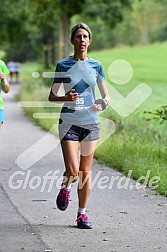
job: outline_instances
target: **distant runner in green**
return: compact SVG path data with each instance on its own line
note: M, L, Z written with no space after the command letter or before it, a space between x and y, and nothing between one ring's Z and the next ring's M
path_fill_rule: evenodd
M10 84L9 84L7 75L9 74L9 71L4 61L0 60L0 128L4 121L4 103L2 97L1 91L5 92L3 93L8 93L10 89Z

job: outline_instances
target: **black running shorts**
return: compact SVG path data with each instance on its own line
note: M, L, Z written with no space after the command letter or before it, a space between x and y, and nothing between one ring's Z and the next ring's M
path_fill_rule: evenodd
M79 126L67 124L62 124L64 123L60 124L59 125L59 136L60 140L64 140L79 141L79 142L84 141L92 141L96 140L100 138L100 124L98 123L85 125Z

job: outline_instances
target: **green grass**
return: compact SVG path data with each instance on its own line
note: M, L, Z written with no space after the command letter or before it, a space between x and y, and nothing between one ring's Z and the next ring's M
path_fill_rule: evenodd
M123 95L127 95L135 87L140 83L147 83L152 89L152 94L139 108L126 118L123 118L111 110L105 112L105 116L116 121L116 132L108 138L106 142L96 150L95 155L97 159L101 162L117 169L127 175L129 170L133 170L132 177L137 179L141 176L146 175L147 171L151 171L151 177L156 176L160 176L160 181L158 185L158 192L167 196L167 146L166 148L167 139L166 124L162 125L156 121L147 121L146 119L150 117L148 114L144 114L144 111L151 111L165 105L167 101L167 77L166 73L167 63L165 56L167 52L167 43L162 44L156 44L142 47L124 48L111 50L107 50L90 54L90 56L101 61L104 67L107 81ZM130 82L122 86L112 83L107 74L108 72L108 67L113 61L118 59L123 59L128 61L133 67L133 77Z
M143 112L153 110L167 104L167 77L166 73L167 65L166 57L167 53L167 43L163 43L161 44L157 44L127 48L119 48L89 53L89 56L100 61L103 65L105 71L107 82L119 91L124 96L134 89L139 83L147 83L152 89L152 94L145 102L130 115L125 118L122 117L110 108L107 109L101 116L106 117L115 122L116 126L116 130L101 146L96 149L95 154L96 159L100 162L108 165L118 170L127 175L129 170L133 170L132 175L136 180L140 177L146 175L148 170L150 170L150 179L155 176L160 176L160 181L158 184L157 192L166 196L167 196L167 149L166 145L167 141L167 124L161 124L157 121L153 120L149 121L145 120L151 116ZM26 100L41 100L46 101L49 93L49 88L44 86L42 83L42 79L33 79L31 76L31 72L36 71L40 68L38 65L26 64L22 66L22 75L23 79L19 99L23 101ZM111 82L107 74L109 65L115 60L122 59L129 61L133 68L133 77L130 82L124 85L117 85ZM56 120L41 119L36 122L46 129L49 130ZM35 108L31 108L25 112L32 118L33 112L39 112L43 110ZM54 108L44 108L45 111L54 111Z

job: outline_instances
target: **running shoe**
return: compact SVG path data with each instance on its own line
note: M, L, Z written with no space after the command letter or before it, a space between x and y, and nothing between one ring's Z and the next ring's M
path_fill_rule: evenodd
M70 190L69 190L62 188L59 193L56 200L56 203L59 210L64 211L67 209L69 202L70 194Z
M81 229L92 229L93 228L91 222L88 221L88 216L87 218L86 214L82 214L78 213L76 223L77 221L77 227Z

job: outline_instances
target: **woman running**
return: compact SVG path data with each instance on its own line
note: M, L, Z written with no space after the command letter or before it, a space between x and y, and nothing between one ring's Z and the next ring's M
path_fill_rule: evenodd
M56 200L58 209L63 211L67 209L69 202L71 188L71 184L77 181L79 176L78 191L78 200L77 223L78 228L85 229L91 229L92 225L86 214L86 210L91 186L90 181L90 174L92 166L92 161L97 140L100 138L100 127L99 123L98 112L106 108L110 101L105 81L104 71L100 62L88 57L88 48L92 41L92 34L90 29L85 23L78 23L72 28L70 41L74 48L74 52L73 55L59 61L56 66L54 81L51 88L49 96L49 101L54 102L63 102L64 104L61 110L59 122L59 134L65 166L64 178L63 181L62 186ZM96 84L98 85L102 98L97 100L95 98L95 88ZM58 91L62 83L66 94L64 95L59 95ZM80 144L80 158L78 158L78 148Z
M10 89L10 85L8 81L7 76L9 73L9 71L4 61L0 60L0 128L4 121L4 104L1 93L1 89L4 93L8 93Z

